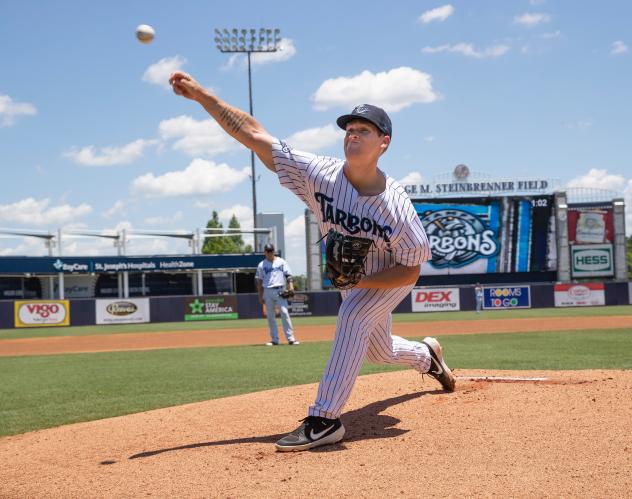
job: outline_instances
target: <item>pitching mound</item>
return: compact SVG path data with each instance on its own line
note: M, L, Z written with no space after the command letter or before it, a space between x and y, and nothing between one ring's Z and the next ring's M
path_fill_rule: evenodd
M348 432L342 443L302 453L276 453L272 443L297 426L316 393L315 384L256 393L68 426L0 439L0 497L17 497L388 497L455 496L626 497L631 489L630 471L632 464L632 373L628 371L519 372L457 371L461 378L455 394L442 393L434 380L409 371L359 377L343 420Z

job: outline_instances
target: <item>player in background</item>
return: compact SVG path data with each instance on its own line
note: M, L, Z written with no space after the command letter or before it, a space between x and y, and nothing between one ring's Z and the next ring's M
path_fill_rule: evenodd
M264 309L267 317L271 339L266 345L275 346L279 344L279 338L275 312L275 307L279 306L283 329L288 344L293 345L301 344L294 337L292 324L289 312L287 299L283 298L278 294L285 288L287 281L287 290L294 291L291 270L287 262L282 258L275 255L275 246L269 243L264 246L265 259L258 265L255 276L255 281L260 303Z
M366 274L355 288L341 292L343 300L338 314L334 344L313 405L300 426L276 443L277 450L284 451L304 450L340 441L346 433L340 417L365 357L369 362L407 365L438 380L446 391L454 391L456 380L444 360L441 346L436 339L427 337L420 343L391 335L391 312L411 291L419 276L421 264L431 256L426 234L405 190L377 167L378 159L389 146L393 134L390 119L382 109L369 105L358 105L350 114L339 117L337 123L345 132L344 144L345 160L319 156L294 150L268 133L254 117L226 103L200 85L188 74L178 71L171 75L170 82L175 93L198 102L228 134L253 151L267 168L278 175L281 185L291 190L311 209L318 219L321 234L326 234L331 228L344 234L372 239L375 245L366 262Z
M475 295L476 308L476 312L478 315L481 311L483 302L483 289L480 284L481 283L476 283L476 285L474 289Z

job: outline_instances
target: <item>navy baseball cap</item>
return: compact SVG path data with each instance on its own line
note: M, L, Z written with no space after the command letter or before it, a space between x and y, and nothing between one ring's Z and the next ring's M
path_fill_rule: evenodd
M264 251L268 252L269 251L275 251L275 248L273 244L269 243L264 246Z
M349 122L356 119L360 119L368 121L375 125L384 134L392 137L392 124L390 119L386 112L381 108L368 104L362 104L355 107L351 113L340 116L336 121L337 125L344 130Z

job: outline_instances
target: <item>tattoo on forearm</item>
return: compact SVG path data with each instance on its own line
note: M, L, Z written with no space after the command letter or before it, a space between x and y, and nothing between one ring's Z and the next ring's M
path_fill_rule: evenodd
M229 109L231 108L224 108L221 112L219 117L221 122L225 125L227 129L233 133L238 133L244 123L248 118L250 116L240 111Z

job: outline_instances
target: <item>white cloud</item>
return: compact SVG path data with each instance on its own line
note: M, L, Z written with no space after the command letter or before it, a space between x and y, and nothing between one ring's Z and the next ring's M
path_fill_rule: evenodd
M182 219L183 217L183 211L176 211L173 215L164 216L160 216L146 217L143 222L148 225L170 225Z
M562 122L562 125L567 128L571 129L586 130L592 126L592 122L588 120L579 120L575 121L567 122Z
M140 194L149 197L156 197L165 196L169 197L199 194L206 194L229 191L248 177L250 169L246 167L240 171L232 168L226 164L219 164L198 158L193 160L184 170L168 172L164 174L156 176L152 173L142 175L133 180L131 184L132 193Z
M25 102L17 102L7 95L0 95L0 126L5 127L9 127L13 125L17 116L28 116L37 114L37 110L33 104Z
M218 212L218 217L222 222L224 227L228 227L231 217L235 215L240 225L240 228L246 230L251 230L253 227L253 213L251 207L239 204L235 204ZM253 245L254 243L254 239L252 235L245 235L247 236L242 236L245 243Z
M549 14L543 13L526 13L521 15L514 17L514 23L519 24L528 28L534 27L544 23L548 23L551 18Z
M234 214L237 219L242 230L251 230L253 227L253 213L251 207L239 204L236 204L226 208L218 210L216 206L209 202L195 202L196 207L203 208L208 210L208 219L211 219L211 211L218 211L218 217L224 228L228 228L230 220ZM252 234L242 235L243 242L254 247L254 238ZM206 226L206 221L204 221L202 225Z
M611 48L610 55L618 55L623 54L628 52L628 48L626 44L622 41L620 40L616 40L618 41L613 42Z
M409 67L399 67L386 72L374 73L367 70L353 77L340 77L327 80L323 82L313 97L315 109L322 111L334 107L341 107L350 109L359 104L369 103L383 107L386 111L395 112L417 103L430 103L441 97L432 87L432 77L428 74Z
M30 197L11 204L0 205L0 221L38 226L47 225L59 226L73 221L91 213L92 207L85 203L75 206L64 204L56 206L50 206L50 198L38 200Z
M567 183L567 188L594 188L607 190L622 193L625 199L626 217L626 235L632 235L632 179L626 180L623 175L609 174L606 169L591 168L586 174L576 177Z
M546 3L546 0L531 0L529 1L530 5L535 6L540 5Z
M454 13L454 7L450 4L448 4L443 6L432 9L425 12L420 16L419 20L423 23L429 23L435 21L443 22Z
M540 37L544 39L550 39L561 38L562 34L560 30L557 30L557 31L545 33L541 34Z
M426 136L422 139L427 143L431 143L435 141L437 139L433 136Z
M21 237L9 237L2 236L2 244L0 247L0 256L24 255L33 256L43 256L48 254L48 248L44 245L45 241L39 238L27 237L19 238ZM12 245L11 242L18 242L16 245Z
M623 191L625 187L625 178L621 175L608 174L606 169L591 168L586 174L575 178L568 182L567 187L572 188L596 188L617 191Z
M330 124L320 127L310 128L295 133L283 140L294 148L300 150L315 152L320 151L336 144L342 139L343 135L342 130Z
M422 176L419 172L409 172L409 173L399 180L398 182L403 185L413 185L420 184L424 183L424 180Z
M131 163L141 158L146 148L157 143L155 140L138 139L130 143L120 147L109 146L101 148L97 151L94 145L90 145L80 149L72 148L63 154L63 156L83 166L109 166L127 164Z
M160 137L164 140L176 140L171 147L175 150L179 150L192 157L199 156L206 156L210 157L225 152L237 149L241 146L231 137L212 119L198 121L189 116L182 115L175 118L161 121L159 128Z
M282 38L279 44L277 52L261 53L256 53L252 55L251 61L253 65L262 65L266 64L286 61L293 57L297 52L292 39L286 38Z
M305 219L304 215L300 215L286 223L284 228L285 240L285 250L286 254L284 257L290 265L295 275L306 273L306 262Z
M121 200L117 200L111 207L103 212L102 215L104 218L109 219L117 215L124 213L125 203Z
M174 71L182 69L182 68L187 62L186 58L179 56L172 57L164 58L148 67L142 77L142 81L152 84L161 86L166 89L171 89L170 85L168 81L169 77Z
M496 45L488 47L481 51L476 50L472 44L466 43L458 43L453 45L447 44L435 47L425 47L420 50L424 53L435 53L446 52L459 53L468 57L481 58L498 57L503 55L510 50L510 47L506 45Z
M293 57L297 52L292 39L286 38L282 38L279 43L277 52L253 53L251 57L251 64L254 66L261 66L266 64L282 62L286 61ZM247 59L245 55L237 53L231 55L221 69L227 70L235 67L246 68L247 66Z

